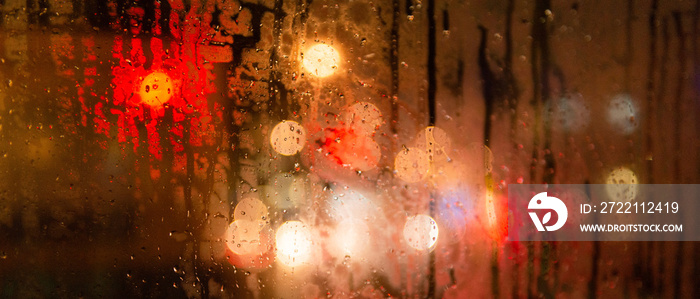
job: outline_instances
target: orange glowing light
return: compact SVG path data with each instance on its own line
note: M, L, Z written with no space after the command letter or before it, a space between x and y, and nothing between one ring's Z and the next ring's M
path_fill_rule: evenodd
M488 236L494 240L499 242L504 240L508 233L507 210L507 205L503 204L501 199L495 194L496 184L491 173L487 173L485 180L486 189L485 192L484 203L486 211L486 220L485 227Z
M166 74L160 71L154 71L144 78L139 88L139 94L142 100L142 102L150 106L160 106L168 102L171 98L174 92L174 87L172 79Z

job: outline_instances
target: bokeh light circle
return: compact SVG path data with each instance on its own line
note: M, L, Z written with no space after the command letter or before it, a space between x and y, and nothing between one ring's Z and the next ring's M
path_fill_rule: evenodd
M303 66L308 72L318 77L326 77L332 75L338 68L340 61L340 57L338 51L331 46L324 44L316 44L306 50L303 54Z
M638 179L636 174L628 168L624 167L620 167L615 169L609 173L606 179L606 192L609 198L615 201L625 202L634 200L637 196L638 192Z
M270 139L271 145L274 150L281 155L290 156L295 154L302 150L306 142L306 131L300 124L294 121L286 120L276 125L271 132Z
M279 227L276 233L276 240L277 260L286 266L293 267L299 266L305 263L310 259L312 246L311 233L307 227L301 221L287 221Z
M609 123L613 126L614 129L626 135L633 133L637 128L639 119L637 106L629 94L619 94L614 97L609 104L607 113Z
M234 210L234 219L238 220L259 221L268 222L268 210L265 204L261 201L257 199L252 197L248 197L240 201L236 206Z
M228 227L225 234L225 241L229 250L238 255L262 254L265 250L262 240L261 232L264 227L264 223L259 221L239 220L234 220Z
M451 149L452 143L451 139L445 131L439 128L433 126L429 126L417 134L415 147L425 150L431 163L435 163L442 164L450 161L450 157L448 155L449 150Z
M395 159L395 170L398 177L403 180L410 183L420 181L426 177L430 168L430 162L426 151L416 147L408 148L398 153Z
M174 94L174 85L172 80L166 73L159 71L154 71L144 78L139 88L139 92L142 102L150 106L159 106L168 102Z
M439 231L436 221L428 215L419 214L408 218L404 226L403 235L404 233L404 238L408 245L417 250L428 250L433 248L437 241Z

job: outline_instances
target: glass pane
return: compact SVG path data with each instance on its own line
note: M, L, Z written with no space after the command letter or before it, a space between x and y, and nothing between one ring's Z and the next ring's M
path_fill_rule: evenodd
M700 182L699 128L700 96L700 1L507 1L153 0L0 0L0 281L1 297L215 297L219 298L322 297L353 298L408 297L413 298L698 297L698 242L513 242L508 240L508 184L691 184Z

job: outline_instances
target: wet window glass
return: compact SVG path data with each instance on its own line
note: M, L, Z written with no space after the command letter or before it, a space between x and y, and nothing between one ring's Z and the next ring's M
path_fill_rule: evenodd
M601 1L534 1L392 0L382 1L276 0L1 0L0 11L0 297L19 298L49 297L280 298L413 298L698 297L698 242L517 242L509 239L508 185L521 184L625 184L620 202L637 196L636 184L691 184L700 182L700 1L653 0Z

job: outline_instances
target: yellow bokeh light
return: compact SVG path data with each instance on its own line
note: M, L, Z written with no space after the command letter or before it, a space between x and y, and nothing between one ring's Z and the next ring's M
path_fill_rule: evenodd
M306 131L300 124L294 121L286 120L277 124L273 129L270 136L270 141L273 149L281 155L290 156L295 154L302 150L306 141Z
M174 85L172 79L166 74L160 71L155 71L144 78L139 88L139 94L142 100L142 102L150 106L160 106L168 102L174 94Z
M629 201L633 200L637 197L638 189L638 179L635 173L631 170L625 167L620 167L610 172L610 173L606 179L606 191L610 199L617 201Z
M332 75L338 68L340 61L340 57L337 51L331 46L324 44L317 44L305 50L307 51L303 53L303 64L305 69L310 73L318 77L326 77Z
M311 249L312 243L311 238L311 234L307 227L301 221L287 221L278 228L276 235L277 260L286 266L293 267L299 266L307 262L311 256Z
M419 250L428 250L433 248L437 241L438 235L438 226L434 219L426 215L421 214L414 216L408 218L405 224L403 232L405 240L412 248Z

